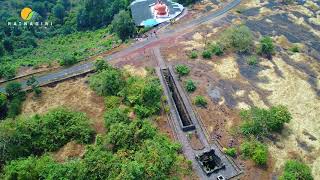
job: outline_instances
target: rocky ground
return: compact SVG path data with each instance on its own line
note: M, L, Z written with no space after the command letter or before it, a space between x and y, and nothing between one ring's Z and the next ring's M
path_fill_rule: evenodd
M239 162L246 165L246 179L253 179L260 177L259 179L269 179L280 172L286 159L293 158L299 158L311 166L315 179L320 178L320 141L319 127L320 107L320 43L319 9L320 2L309 0L303 5L298 4L286 5L277 1L246 1L235 11L215 23L203 26L181 37L178 44L162 48L168 62L172 64L183 63L192 67L191 75L187 77L195 80L199 87L195 93L190 95L191 98L198 94L204 95L211 100L207 109L198 109L201 116L209 132L215 137L221 136L220 140L226 147L233 136L233 126L239 123L238 111L252 106L265 107L280 104L287 105L294 119L286 126L284 131L268 142L272 160L265 169L257 169L248 162ZM256 39L264 35L268 35L272 37L277 48L276 53L271 60L260 58L258 66L249 66L246 62L245 55L228 53L221 57L214 57L210 60L205 60L200 57L193 61L186 55L193 50L200 52L204 50L205 44L216 40L222 30L234 24L245 24L252 30ZM296 53L289 51L293 46L299 46L300 52ZM235 143L239 143L236 138Z

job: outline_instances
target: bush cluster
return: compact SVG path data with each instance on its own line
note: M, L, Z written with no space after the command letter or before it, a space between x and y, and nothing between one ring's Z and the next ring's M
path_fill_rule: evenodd
M223 47L227 48L231 48L235 50L240 53L249 52L252 50L253 44L253 37L252 33L249 28L243 25L239 25L241 26L234 26L229 28L223 32L219 41L219 42Z
M245 141L247 142L242 143L240 148L241 150L242 155L246 158L250 158L251 159L258 165L266 165L268 158L268 151L267 146L259 142L255 141Z
M161 99L162 91L161 86L159 81L151 76L144 78L136 76L131 76L125 77L124 73L120 70L107 65L100 64L97 70L97 73L90 77L89 81L90 87L100 95L107 96L105 99L106 106L111 109L122 102L129 106L133 108L137 116L141 118L145 118L157 113L160 111Z
M313 180L313 179L310 167L299 161L295 160L288 160L285 164L284 171L282 175L281 175L279 179L282 180L291 180L295 179L300 180Z
M241 117L244 121L241 126L241 132L246 136L251 136L260 137L268 135L272 132L279 132L282 130L285 123L289 123L292 118L291 114L290 113L286 107L284 106L278 105L280 106L274 106L269 109L265 109L254 107L249 110L244 110L240 112Z

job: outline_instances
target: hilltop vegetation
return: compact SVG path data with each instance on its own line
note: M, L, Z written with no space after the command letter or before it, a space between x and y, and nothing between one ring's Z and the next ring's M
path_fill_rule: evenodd
M20 117L15 120L9 119L0 122L0 158L2 166L0 179L178 179L189 174L191 166L180 153L181 149L180 145L171 141L164 135L160 134L152 124L152 120L161 111L161 98L162 92L159 80L155 79L152 73L145 77L134 76L111 66L102 61L96 61L96 73L89 78L89 86L105 99L106 109L104 119L106 132L96 135L92 128L90 121L85 114L64 108L54 109L42 115L35 115L31 117ZM63 162L57 162L52 153L71 141L86 145L84 153L81 157L74 157ZM5 100L5 96L1 99Z
M0 11L1 18L0 29L0 62L1 66L0 71L0 76L9 79L15 76L17 68L21 66L37 66L44 63L50 64L53 62L62 60L67 56L72 56L77 62L90 56L109 49L121 43L116 36L111 35L114 31L123 41L136 33L128 8L131 1L127 1L87 0L83 1L77 0L52 0L40 1L34 0L18 1L16 0L12 1L6 0L0 3L2 8ZM52 26L45 27L27 26L29 27L19 26L8 26L6 22L19 22L23 20L20 17L20 11L25 7L29 7L36 12L31 22L52 22ZM118 17L112 24L113 16ZM113 24L111 31L107 26ZM121 11L124 10L118 16L114 16Z

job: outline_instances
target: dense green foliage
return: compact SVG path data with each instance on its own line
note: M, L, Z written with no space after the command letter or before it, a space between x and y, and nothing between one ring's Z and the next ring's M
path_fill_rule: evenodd
M239 26L237 26L231 27L226 30L223 32L219 41L219 44L223 46L225 48L231 48L237 51L238 52L242 53L251 51L251 50L253 46L253 37L252 33L249 28L243 25Z
M242 143L240 148L241 150L242 155L246 158L250 158L251 159L258 165L264 165L267 163L268 157L268 151L267 146L257 141L247 141L243 143Z
M224 148L224 153L232 157L235 157L237 154L236 148L226 148L225 150Z
M116 95L124 88L125 84L125 80L122 72L119 70L115 68L107 68L90 77L89 81L90 85L91 88L96 91L99 95L106 96L111 96Z
M268 135L272 132L279 132L282 130L285 123L289 123L292 118L290 113L286 107L284 106L278 105L280 106L274 106L269 109L265 109L254 107L249 110L244 110L240 113L241 117L244 121L242 125L241 126L241 131L244 135L249 136L253 135L254 136L259 137Z
M51 157L46 155L38 158L32 157L12 161L4 168L3 175L3 179L61 179L79 179L81 180L90 179L168 179L172 178L180 173L185 173L186 169L180 166L184 159L178 153L181 147L177 144L173 143L166 137L158 133L156 129L146 120L137 120L131 121L115 121L110 124L108 134L97 137L96 144L88 146L82 159L76 159L61 163L55 162Z
M137 116L141 118L145 118L157 113L160 109L160 103L162 92L159 80L154 78L151 76L144 78L136 76L131 76L125 77L124 73L118 69L114 68L104 62L100 62L96 65L97 73L90 78L90 87L94 90L100 95L105 96L117 96L120 98L113 97L109 97L113 99L106 98L107 108L113 108L115 104L119 103L119 101L123 101L123 103L133 108Z
M59 108L50 111L46 114L41 116L39 114L29 118L20 118L15 121L9 119L0 123L0 139L1 143L0 150L0 162L3 162L16 159L20 157L25 157L33 154L38 155L48 151L54 151L70 141L74 140L80 143L88 143L92 141L93 135L93 131L86 116L82 113L74 112L70 111L65 108Z
M122 100L121 97L115 96L107 96L105 99L105 106L107 110L110 109L116 108L120 105Z
M24 91L22 91L22 86L20 83L16 82L11 82L6 85L5 89L8 99L7 103L7 107L2 110L4 110L1 114L4 116L2 117L14 118L21 113L22 103L25 99L25 97L26 95Z
M268 36L263 37L260 41L260 43L258 51L261 55L265 55L266 57L270 58L273 53L275 49L275 47L274 47L272 38Z
M179 75L180 76L185 76L189 74L190 72L190 68L188 66L181 64L177 64L179 65L176 65L175 69L176 71Z
M313 180L311 170L308 166L301 162L296 160L288 160L285 164L284 171L282 175L280 176L280 180Z
M130 16L130 13L126 11L123 10L118 13L120 14L115 15L115 16L111 24L111 29L113 33L117 34L120 39L125 40L132 36L136 32L135 27L135 23L134 25L133 21Z
M194 98L194 102L196 106L201 107L206 107L207 105L207 101L205 97L203 96L198 95Z
M3 7L0 11L1 18L0 29L0 63L1 67L6 66L10 68L0 68L0 78L3 77L9 79L15 76L16 68L23 66L32 66L36 67L41 64L46 63L50 65L53 62L62 62L62 65L69 65L103 51L108 50L120 43L117 38L109 35L110 29L114 29L123 40L131 36L135 31L130 14L126 12L124 16L120 16L124 23L111 26L115 28L107 28L111 23L116 14L123 10L127 10L131 1L127 0L120 1L114 0L47 0L45 1L31 0L20 1L16 0L5 0L0 2L0 6ZM8 26L6 22L19 22L23 20L20 17L20 11L25 7L29 7L35 11L35 15L31 22L52 22L53 25L46 28L33 26L29 26L26 28L21 26L13 27Z
M187 92L194 92L196 89L197 88L196 85L193 80L189 79L185 81L185 88Z
M136 113L138 117L143 118L149 117L150 115L155 114L160 110L160 104L162 92L161 86L159 80L152 77L146 78L144 78L132 76L127 79L126 84L127 84L120 94L124 99L125 104L126 104L134 108L134 112Z

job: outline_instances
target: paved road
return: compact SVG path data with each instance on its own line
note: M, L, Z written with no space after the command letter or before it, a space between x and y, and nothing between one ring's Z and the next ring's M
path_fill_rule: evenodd
M188 30L197 26L214 20L214 19L223 15L239 4L242 0L234 0L222 8L207 15L193 20L186 24L181 25L173 30L165 30L159 34L158 33L158 38L155 38L136 43L129 47L121 51L106 57L105 60L109 60L122 57L139 50L148 48L156 46L166 39L177 36L182 32ZM47 84L51 82L59 79L63 79L67 77L71 77L85 72L93 71L94 65L92 62L85 62L85 63L60 70L60 71L49 73L49 74L36 77L40 84L41 85ZM4 92L4 88L5 84L0 84L0 92ZM21 82L24 88L26 88L26 82L22 80Z

